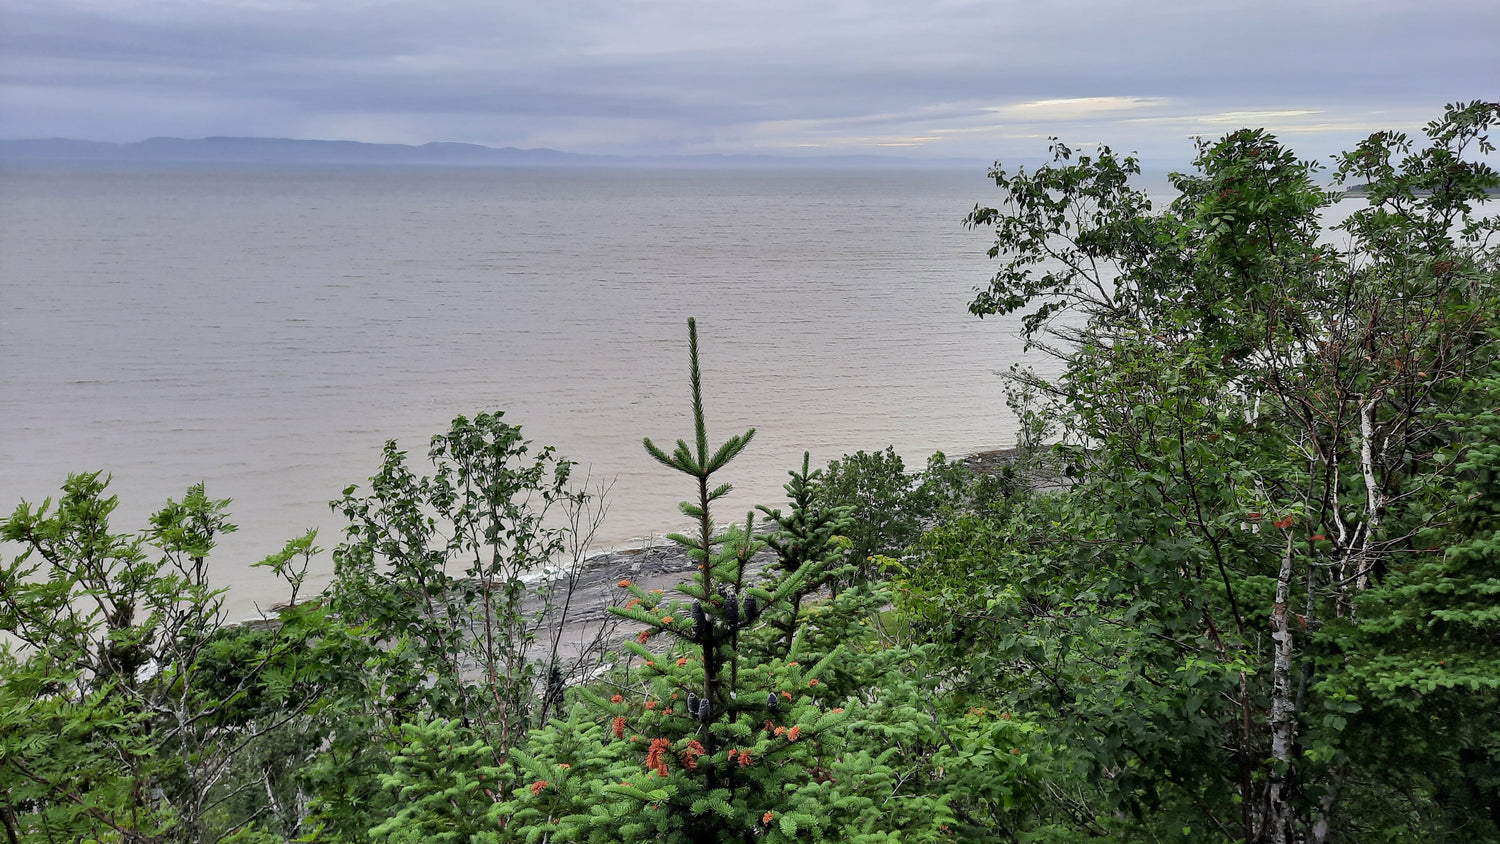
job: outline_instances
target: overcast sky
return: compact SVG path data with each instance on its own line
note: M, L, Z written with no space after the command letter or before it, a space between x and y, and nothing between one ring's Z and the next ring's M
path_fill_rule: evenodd
M816 0L5 0L0 0L0 138L65 137L113 141L220 135L339 139L402 143L448 141L606 153L876 153L984 159L1040 155L1053 134L1079 145L1101 141L1151 157L1185 159L1192 135L1215 135L1245 125L1270 127L1306 155L1331 153L1374 129L1419 127L1449 101L1500 97L1500 3L1495 0L1189 0L980 0Z

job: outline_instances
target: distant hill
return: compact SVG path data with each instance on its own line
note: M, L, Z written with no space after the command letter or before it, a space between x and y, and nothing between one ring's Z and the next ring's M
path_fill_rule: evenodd
M919 167L977 169L988 163L955 158L941 160L864 155L860 156L784 157L765 155L615 156L574 154L550 149L497 148L465 143L428 143L419 146L342 141L222 137L187 139L158 137L135 143L107 143L66 139L0 140L0 162L35 162L60 161L275 164L426 165L508 167L601 167L616 166L725 168L738 167Z
M377 163L521 165L586 163L597 159L546 149L495 148L460 143L430 143L419 146L297 139L217 137L190 139L160 137L125 144L60 139L0 141L0 160L50 160L264 163Z

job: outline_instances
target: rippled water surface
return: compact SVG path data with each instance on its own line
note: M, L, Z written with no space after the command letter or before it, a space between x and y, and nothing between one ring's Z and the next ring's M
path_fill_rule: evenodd
M987 234L963 229L962 216L994 191L981 172L841 172L110 168L0 171L0 509L53 494L69 471L107 470L122 501L121 527L137 528L148 511L201 479L214 497L230 497L240 532L221 542L214 567L240 609L274 600L279 590L248 566L306 527L319 527L324 548L336 542L339 525L326 503L375 470L382 441L395 437L417 457L454 415L501 409L535 441L552 445L613 485L600 542L607 547L681 526L675 504L690 488L644 455L639 440L688 437L685 318L699 317L711 438L757 427L756 442L727 472L738 490L720 516L742 515L753 503L779 503L786 472L810 449L815 466L849 451L893 445L914 465L936 448L954 454L1013 444L1014 432L996 373L1019 357L1014 323L967 316L968 294L990 274Z

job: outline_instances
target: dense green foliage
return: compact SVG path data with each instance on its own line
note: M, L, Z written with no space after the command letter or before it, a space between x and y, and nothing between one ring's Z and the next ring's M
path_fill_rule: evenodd
M837 582L863 582L879 575L871 560L901 556L940 516L975 507L1000 496L1015 486L1012 478L1004 474L976 477L961 464L948 461L940 451L931 456L923 470L908 474L904 461L890 445L883 451L871 452L859 451L832 461L810 485L821 507L846 509L850 518L842 533L846 540L845 558L852 569L840 575Z
M1055 379L1015 370L1010 394L1024 426L1015 472L980 478L939 454L912 473L890 447L791 470L782 508L762 507L726 530L713 513L754 430L711 446L704 411L697 322L688 321L692 436L647 453L692 484L681 510L696 527L672 538L697 571L670 590L621 580L613 613L628 632L592 661L568 655L558 639L596 505L552 449L536 449L497 413L458 419L431 443L426 476L391 442L366 491L351 485L333 506L348 522L326 591L301 594L314 536L300 537L260 564L285 579L290 599L260 624L230 625L206 574L216 538L231 530L225 507L196 486L134 533L116 533L106 477L74 475L55 501L21 505L0 522L0 537L19 550L0 563L0 826L6 841L558 842L899 841L1468 842L1500 839L1500 223L1480 207L1500 181L1484 160L1500 103L1451 106L1420 141L1380 132L1334 162L1333 179L1359 192L1345 204L1317 183L1318 168L1254 129L1204 143L1165 208L1131 185L1138 164L1105 148L1083 155L1055 142L1052 162L1031 171L993 171L1001 202L970 214L971 225L994 228L1000 269L970 304L975 315L1019 314L1030 342L1061 357ZM1035 465L1061 474L1033 490L1019 479ZM571 578L536 577L572 558Z
M975 209L972 223L995 226L1002 269L971 305L977 315L1025 311L1026 330L1038 338L1054 323L1064 371L1054 382L1020 376L1055 430L1077 483L1064 495L946 524L929 534L906 596L935 636L948 639L964 683L985 698L1041 713L1081 776L1064 809L1080 817L1078 828L1156 839L1273 841L1492 840L1500 831L1493 661L1496 570L1488 511L1486 424L1494 393L1500 290L1494 247L1497 221L1472 213L1498 179L1475 155L1490 152L1483 133L1500 115L1500 105L1451 107L1420 150L1400 135L1380 133L1338 161L1335 178L1366 183L1365 202L1330 233L1322 228L1333 198L1313 183L1314 163L1300 161L1266 133L1246 130L1200 146L1196 173L1173 177L1179 197L1161 213L1129 183L1137 164L1106 149L1087 157L1056 144L1054 163L1031 173L994 172L1005 201L999 209Z
M0 629L13 637L0 653L0 816L9 840L213 840L226 825L237 795L254 788L270 796L254 811L271 815L280 781L250 750L305 713L343 667L323 609L305 603L287 608L271 634L226 628L221 593L207 585L207 558L216 536L235 529L224 514L227 502L208 499L197 485L180 502L170 501L138 536L111 533L110 518L118 500L105 494L107 481L96 473L69 478L56 504L22 505L0 525L0 538L21 544L25 551L0 569ZM261 563L288 578L294 597L309 557L317 552L308 534Z

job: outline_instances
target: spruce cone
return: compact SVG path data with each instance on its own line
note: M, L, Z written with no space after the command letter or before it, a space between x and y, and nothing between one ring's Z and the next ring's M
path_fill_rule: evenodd
M694 641L705 642L709 640L710 625L709 621L704 612L703 607L700 601L695 600L692 605L691 611L694 619L694 631L693 635Z

